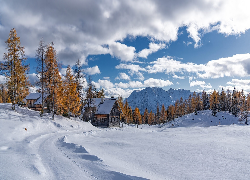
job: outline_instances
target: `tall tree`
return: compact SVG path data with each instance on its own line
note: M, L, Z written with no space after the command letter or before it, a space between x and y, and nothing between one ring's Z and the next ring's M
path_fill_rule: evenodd
M220 94L219 101L220 106L219 104L219 110L222 111L226 111L227 107L226 102L227 104L226 100L227 102L226 94L223 88L222 89L222 90Z
M81 102L80 97L78 94L77 87L78 85L76 80L72 73L70 66L68 66L66 72L66 74L63 85L64 90L63 93L63 113L69 117L72 115L74 116L79 115L79 111L81 106Z
M8 52L4 53L4 58L5 62L1 65L3 71L4 71L7 78L8 95L9 95L12 105L12 109L15 109L15 104L23 103L23 99L28 95L29 91L28 87L29 85L28 78L26 74L28 70L28 66L24 66L25 56L24 47L22 47L20 41L20 37L18 37L15 29L13 28L10 32L9 37L5 43L6 43L7 47L7 51Z
M217 91L215 90L214 90L210 97L210 108L212 111L212 115L215 116L216 116L218 110L219 102L219 97L217 96L219 96Z
M133 114L133 119L135 124L142 124L142 120L141 115L139 110L140 109L136 107Z
M41 40L39 44L39 46L36 52L37 69L36 69L39 80L38 86L39 85L41 89L42 105L41 116L44 112L44 80L45 64L45 46L43 40Z
M238 114L238 113L240 110L239 106L240 100L240 92L236 91L236 89L234 88L232 96L232 102L231 111L233 115L235 115L236 118Z
M62 105L63 89L62 88L62 80L59 71L58 62L56 56L56 52L52 44L46 47L48 48L47 49L45 55L45 66L44 79L45 77L44 87L47 94L49 95L47 99L47 107L49 111L53 110L53 119L54 117L54 113L57 111L61 111Z
M148 124L148 120L149 116L148 109L146 108L143 115L143 122L141 123L145 124Z
M82 85L84 82L84 77L85 77L83 69L79 59L78 59L74 67L75 78L77 83L77 89L78 97L80 98L81 102L81 106L79 112L81 112L82 111L84 98L83 97L83 85Z
M151 125L153 124L155 120L154 119L154 113L151 111L150 111L148 119L148 124Z

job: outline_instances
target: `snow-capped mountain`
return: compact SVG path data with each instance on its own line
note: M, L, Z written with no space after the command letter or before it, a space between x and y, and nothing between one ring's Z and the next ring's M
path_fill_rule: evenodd
M140 91L133 91L129 97L127 99L129 105L134 110L137 106L142 114L146 108L147 108L150 113L151 109L154 112L156 112L157 108L158 105L160 109L163 104L164 104L165 108L172 104L177 100L178 100L182 97L184 99L188 99L188 97L192 92L189 91L191 90L178 89L174 89L170 88L167 92L161 88L154 87L152 88L148 87Z

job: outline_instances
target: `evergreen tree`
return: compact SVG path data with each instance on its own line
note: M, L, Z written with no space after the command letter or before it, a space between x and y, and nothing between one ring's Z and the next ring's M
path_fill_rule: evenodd
M206 92L204 91L206 90L203 90L202 95L202 109L205 110L209 109L209 98Z
M232 106L232 96L230 91L228 88L226 96L226 109L225 107L226 111L227 111L231 112Z
M85 77L83 69L79 59L78 59L74 67L75 78L77 85L77 92L79 99L80 97L81 105L79 111L79 113L81 113L83 108L84 101L83 94L83 85L82 85L84 82L84 77Z
M232 104L231 111L233 115L235 115L236 118L240 110L239 106L240 98L240 93L234 88L232 96Z
M227 102L226 93L224 91L223 87L222 90L220 94L219 101L220 106L219 104L219 110L222 111L226 111L227 107L227 103L226 100Z
M147 108L146 108L143 115L143 122L141 123L145 124L148 124L149 115L148 110Z
M4 53L4 59L5 61L1 66L2 71L4 72L7 78L8 95L12 104L12 108L14 111L15 107L15 104L22 104L24 99L29 93L28 85L29 86L28 78L26 74L28 70L28 66L24 66L25 56L24 47L22 47L20 41L20 37L18 37L15 29L13 28L10 32L9 37L5 43L6 43L7 47L7 53Z
M41 115L43 114L44 110L44 85L45 77L44 79L45 65L45 46L43 41L41 40L39 44L39 46L36 53L37 69L36 68L37 74L37 75L39 79L38 85L39 85L41 89L40 88L42 100L42 106Z
M248 113L249 115L247 100L244 94L243 89L242 92L240 94L240 119L238 120L243 121L245 121L245 124L248 124L247 117L248 119Z
M157 105L157 110L155 116L154 120L155 119L154 125L155 124L159 124L160 120L160 114L159 105Z

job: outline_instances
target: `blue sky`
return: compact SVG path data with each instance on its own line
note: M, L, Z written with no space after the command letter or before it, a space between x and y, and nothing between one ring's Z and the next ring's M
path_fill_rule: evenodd
M250 4L247 0L236 1L232 0L195 0L191 1L181 0L170 1L156 0L142 0L134 1L130 0L98 1L83 0L61 1L57 0L53 1L37 1L25 0L17 2L13 0L6 1L0 0L0 54L5 53L5 42L11 28L15 28L23 46L31 68L29 74L32 83L36 78L35 63L35 52L42 37L47 44L53 41L57 54L58 60L64 65L60 73L64 74L67 64L73 66L78 58L80 59L87 78L91 74L92 83L98 88L104 88L107 96L120 96L127 97L134 89L142 89L146 87L160 87L166 90L170 88L177 88L188 89L192 91L207 91L236 88L250 93L250 82L249 78L250 72L250 13L248 8ZM5 77L1 77L2 82Z

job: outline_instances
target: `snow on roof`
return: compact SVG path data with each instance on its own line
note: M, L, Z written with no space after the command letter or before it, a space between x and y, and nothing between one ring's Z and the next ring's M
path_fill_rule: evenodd
M37 101L33 104L38 105L42 104L42 96L40 96L38 100L37 98ZM43 97L44 95L43 99L46 99L48 95L49 94L44 94Z
M25 99L28 100L34 100L35 98L35 100L39 98L40 98L41 94L39 93L31 93L27 96L26 97Z
M93 102L94 103L90 104L90 107L98 107L99 103L100 104L102 100L102 98L92 98ZM109 98L103 98L103 101L107 100ZM88 107L88 104L86 104L85 107Z
M114 98L110 99L105 99L105 100L104 102L99 104L97 111L95 114L109 114L112 109L113 106L116 101L116 99L112 99Z

